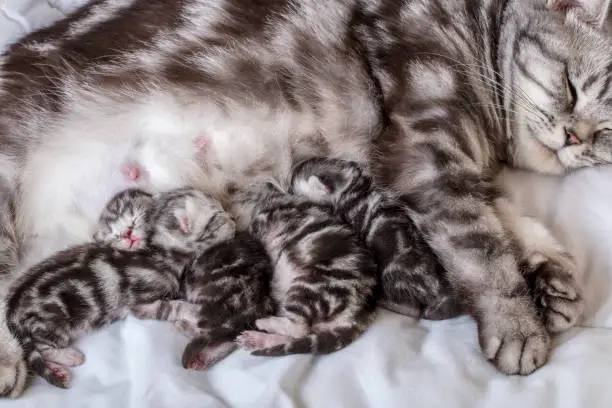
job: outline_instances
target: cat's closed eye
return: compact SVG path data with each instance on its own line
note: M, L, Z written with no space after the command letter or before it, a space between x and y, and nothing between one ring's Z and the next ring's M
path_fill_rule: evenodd
M571 113L573 111L576 105L578 96L577 93L576 88L571 79L568 71L566 68L565 75L566 91L567 97L568 109Z

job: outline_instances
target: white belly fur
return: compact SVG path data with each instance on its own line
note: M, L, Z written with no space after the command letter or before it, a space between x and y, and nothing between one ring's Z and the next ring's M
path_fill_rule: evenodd
M145 96L139 95L138 102L121 102L100 96L76 99L60 120L51 126L39 145L30 152L21 181L21 205L18 219L22 230L27 232L31 251L26 263L35 262L61 248L90 239L93 227L102 208L113 194L129 186L120 171L120 165L127 159L138 160L148 173L151 190L160 191L186 185L197 185L214 193L219 191L228 182L243 182L245 172L255 163L263 159L275 158L275 167L271 172L278 176L290 170L289 135L307 135L314 132L312 115L287 112L275 112L263 107L256 110L242 106L230 106L223 110L212 104L200 101L181 103L171 93L153 92ZM200 167L195 158L195 139L203 136L209 138L207 157L212 158L215 166Z

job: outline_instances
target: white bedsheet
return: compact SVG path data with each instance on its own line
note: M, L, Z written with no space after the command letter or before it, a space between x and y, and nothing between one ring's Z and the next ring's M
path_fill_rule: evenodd
M599 169L580 172L563 180L519 173L509 173L506 178L515 199L527 212L544 220L575 255L583 272L588 303L588 317L583 326L559 338L549 364L529 377L507 377L498 373L483 357L478 346L474 322L465 317L443 322L420 322L383 311L374 326L353 345L331 356L317 358L302 356L268 359L237 352L207 372L186 371L180 367L180 356L186 340L167 324L130 318L81 340L76 345L87 354L87 364L75 369L72 389L56 390L38 378L22 399L14 401L0 400L0 408L38 407L173 407L308 407L351 408L436 407L612 408L612 387L608 384L612 371L612 235L612 169ZM62 15L41 0L8 0L7 8L24 16L29 30L43 25ZM22 28L0 13L0 47L22 35ZM83 0L55 0L56 4L68 9Z

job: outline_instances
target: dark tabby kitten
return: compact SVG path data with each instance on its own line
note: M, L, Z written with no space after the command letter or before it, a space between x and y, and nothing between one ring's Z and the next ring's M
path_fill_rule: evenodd
M253 354L270 356L300 353L329 353L344 347L359 337L371 323L375 313L376 266L371 253L359 240L350 228L333 214L330 208L315 204L304 198L288 194L270 183L256 185L250 190L237 193L234 203L237 214L248 221L251 233L263 243L275 266L271 289L278 308L278 315L256 320L256 326L260 331L245 331L236 341L244 349L253 350Z
M314 158L303 162L294 169L291 181L292 192L320 204L332 206L335 213L348 223L372 252L378 264L381 284L381 306L413 316L429 319L443 319L458 315L460 311L444 275L444 270L409 216L404 204L400 203L388 192L374 186L371 177L365 173L357 163L338 159Z
M24 348L28 367L54 385L65 388L69 385L71 374L64 366L82 364L83 354L69 347L70 343L83 334L105 326L116 320L126 316L131 306L142 303L149 303L157 299L178 296L180 287L180 277L186 265L193 259L194 251L202 250L217 243L220 235L226 236L226 224L219 212L217 203L195 190L183 189L162 195L153 213L152 228L147 229L146 245L139 249L128 248L120 249L101 243L91 243L67 249L36 265L15 282L9 294L6 313L9 328ZM110 231L119 230L125 225L136 225L141 212L128 213L139 206L129 204L124 201L130 197L140 201L145 198L142 194L118 194L106 208L123 209L116 218L119 225L109 225Z
M182 361L184 367L199 370L206 369L219 361L236 349L235 338L245 330L254 329L256 320L273 314L275 310L270 294L270 283L273 267L263 245L247 232L240 232L235 237L208 249L189 266L184 273L182 283L182 300L160 300L149 304L136 306L133 311L137 317L172 321L184 333L193 339L184 350Z

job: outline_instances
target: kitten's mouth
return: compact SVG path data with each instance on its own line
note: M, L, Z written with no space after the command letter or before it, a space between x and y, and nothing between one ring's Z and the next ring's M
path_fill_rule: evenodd
M123 238L129 241L129 243L128 245L131 250L139 241L139 239L134 237L133 229L131 228L129 228L127 232L124 234Z

